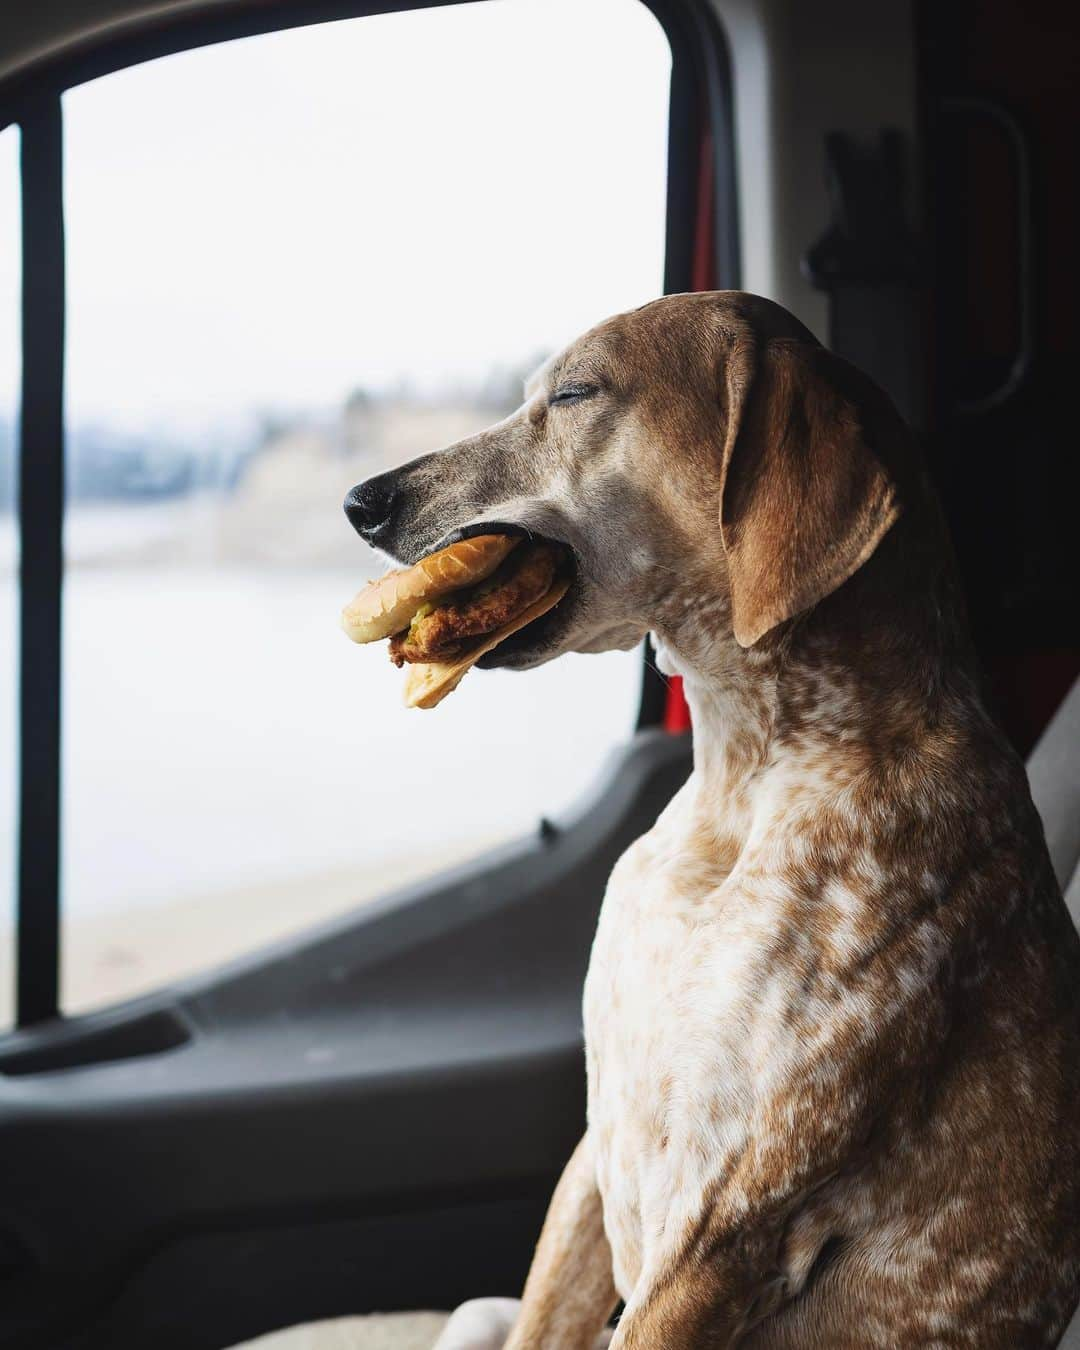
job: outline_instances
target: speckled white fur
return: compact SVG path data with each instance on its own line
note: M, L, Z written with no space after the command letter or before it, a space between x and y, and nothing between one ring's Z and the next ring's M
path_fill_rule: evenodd
M755 1107L803 1048L792 1029L791 1004L803 997L784 967L764 963L761 956L778 924L783 895L760 881L744 882L741 871L752 859L755 878L767 877L786 852L783 818L791 802L807 803L814 795L813 769L785 760L741 776L711 754L731 733L727 721L737 710L718 706L672 650L664 649L667 668L686 677L699 749L694 773L651 829L619 859L607 888L586 982L584 1004L589 1090L589 1126L617 1287L627 1302L673 1254L706 1197L727 1177L748 1140L762 1127ZM702 852L699 836L706 819L739 845L730 862ZM727 1182L725 1200L737 1207L740 1197Z

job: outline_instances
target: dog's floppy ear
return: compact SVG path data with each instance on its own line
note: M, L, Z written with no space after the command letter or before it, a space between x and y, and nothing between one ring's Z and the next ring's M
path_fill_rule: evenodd
M850 366L819 346L793 341L750 342L738 339L727 354L724 383L727 423L721 471L720 526L729 569L735 637L741 646L750 647L778 624L812 607L848 579L870 556L901 511L894 482L868 441L868 426L875 400L885 398Z

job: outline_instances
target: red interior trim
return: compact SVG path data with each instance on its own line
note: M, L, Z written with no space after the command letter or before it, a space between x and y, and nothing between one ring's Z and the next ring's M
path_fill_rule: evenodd
M664 730L670 734L680 734L691 730L691 718L689 708L684 695L682 677L673 675L668 681L666 700L663 723Z

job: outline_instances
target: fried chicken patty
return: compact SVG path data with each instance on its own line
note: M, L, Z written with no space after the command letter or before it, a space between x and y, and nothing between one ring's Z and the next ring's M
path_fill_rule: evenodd
M502 627L545 594L551 588L558 565L558 552L556 546L546 543L534 543L517 548L492 576L471 591L461 593L457 599L420 612L407 630L396 635L390 642L390 659L399 667L408 662L423 662L444 660L460 654L468 639L486 635Z

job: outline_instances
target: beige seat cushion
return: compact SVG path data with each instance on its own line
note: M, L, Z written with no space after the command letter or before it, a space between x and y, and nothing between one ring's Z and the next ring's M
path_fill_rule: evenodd
M418 1313L376 1314L368 1316L350 1317L308 1324L274 1332L238 1346L233 1350L430 1350L448 1319L447 1313Z

